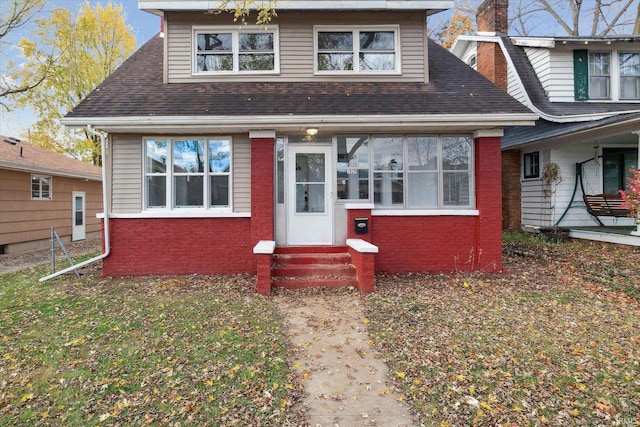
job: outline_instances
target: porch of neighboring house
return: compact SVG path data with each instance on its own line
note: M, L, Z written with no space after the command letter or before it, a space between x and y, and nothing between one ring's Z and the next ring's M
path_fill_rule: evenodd
M584 226L580 227L569 227L569 237L572 238L596 241L640 247L640 230L635 226Z

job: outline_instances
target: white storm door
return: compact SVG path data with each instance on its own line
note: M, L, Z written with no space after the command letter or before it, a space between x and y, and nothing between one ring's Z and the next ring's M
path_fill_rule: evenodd
M287 244L292 245L331 245L333 241L333 215L331 155L332 151L332 146L298 146L289 144L287 172L288 186L287 214L288 218L287 227Z
M84 240L86 238L85 227L86 216L85 207L85 192L75 192L75 190L72 194L72 241Z

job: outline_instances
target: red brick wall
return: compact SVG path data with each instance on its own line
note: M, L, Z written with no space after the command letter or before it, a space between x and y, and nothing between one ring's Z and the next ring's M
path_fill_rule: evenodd
M371 225L372 227L371 209L350 209L347 211L348 215L347 225L348 233L348 238L355 238L364 240L371 243ZM368 218L369 228L368 232L363 234L359 234L355 233L354 222L355 218Z
M376 271L395 273L420 272L443 272L466 271L477 269L485 271L500 271L502 267L501 247L502 243L501 234L501 175L500 138L477 138L475 142L475 164L476 205L480 216L374 216L370 226L371 242L380 248L375 260Z
M375 258L375 267L378 272L400 273L417 272L443 272L466 271L474 269L477 221L477 217L449 216L375 216L372 229L373 244L379 247L379 252Z
M251 210L252 214L251 223L251 241L254 246L259 240L274 240L274 154L275 144L273 138L253 138L251 141Z
M254 266L253 246L250 241L251 229L251 218L171 218L127 219L118 218L110 220L111 254L103 260L103 276L123 276L189 274L255 273Z
M501 137L486 137L475 139L475 163L476 207L480 213L478 220L477 244L479 256L478 269L485 271L498 271L502 269L502 197L501 174Z
M503 219L502 226L504 230L513 231L517 231L521 229L521 183L520 179L521 175L521 158L519 150L506 150L502 152L502 165L503 205L502 211Z

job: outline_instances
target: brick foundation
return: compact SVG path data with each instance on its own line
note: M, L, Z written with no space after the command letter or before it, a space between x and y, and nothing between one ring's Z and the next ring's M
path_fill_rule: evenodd
M110 220L111 253L103 262L103 276L112 276L171 275L176 274L218 274L255 273L254 266L253 246L250 241L251 231L251 218L167 218L127 219L115 218Z

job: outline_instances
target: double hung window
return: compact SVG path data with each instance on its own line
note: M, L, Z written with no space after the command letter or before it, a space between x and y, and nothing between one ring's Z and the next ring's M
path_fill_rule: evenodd
M194 30L195 57L194 62L194 74L201 74L278 72L279 67L278 48L278 28L270 27L268 31L258 27L244 27L240 29L234 27L196 28Z
M35 174L31 176L31 196L32 200L52 200L51 192L51 188L52 176L35 175Z
M611 76L610 72L611 58L611 54L608 52L589 52L588 60L589 80L589 99L610 99L610 80Z
M620 75L620 99L640 99L640 53L620 53L619 57Z
M351 73L392 73L399 72L399 66L398 31L397 27L378 27L353 29L349 28L321 28L316 28L315 44L316 48L316 72Z
M469 207L473 206L472 138L467 136L409 135L405 136L337 136L337 180L338 200L370 200L371 195L376 206L384 207L420 209L425 208ZM370 181L373 195L370 194Z
M231 205L231 138L170 138L168 139L146 139L145 144L145 208L177 209L182 208L217 208L228 209Z

